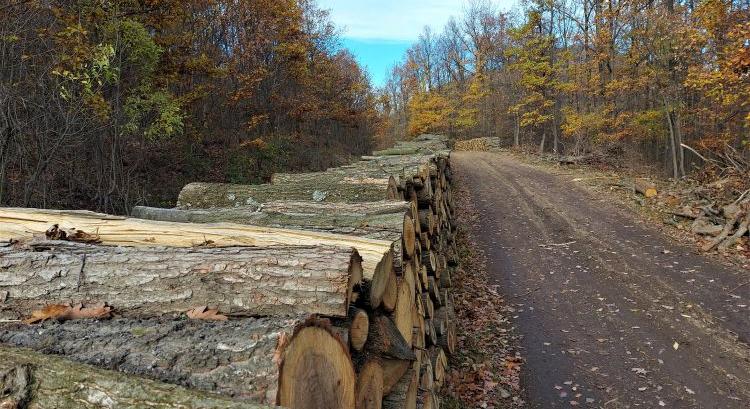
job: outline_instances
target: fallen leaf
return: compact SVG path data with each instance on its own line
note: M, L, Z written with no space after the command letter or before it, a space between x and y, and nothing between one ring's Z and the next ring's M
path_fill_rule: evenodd
M99 235L85 232L81 230L73 229L67 233L67 240L75 242L85 243L90 244L94 244L101 243L101 239Z
M676 350L678 350L679 346L679 343L675 341L673 345L673 349Z
M32 324L44 321L48 319L56 319L60 317L69 311L71 307L69 305L59 304L52 304L44 307L40 310L33 310L30 317L23 321L28 324ZM52 227L57 227L57 225Z
M28 324L32 324L50 319L62 320L89 319L99 319L111 317L112 308L103 303L88 307L84 307L81 303L73 306L62 304L54 304L48 305L39 310L32 311L31 317L23 321Z
M66 234L64 230L60 229L58 224L54 224L53 226L48 229L45 233L46 238L50 240L65 240L66 238Z
M185 313L191 319L203 320L212 321L224 321L228 320L228 317L219 313L217 309L210 309L206 306L201 306L190 310Z
M71 308L65 317L65 319L93 319L110 318L112 311L112 307L108 306L104 303L100 303L89 307L84 307L82 304L78 304Z

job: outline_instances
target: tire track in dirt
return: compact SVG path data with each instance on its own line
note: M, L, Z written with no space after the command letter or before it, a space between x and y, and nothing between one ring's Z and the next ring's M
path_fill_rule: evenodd
M719 265L670 240L654 229L642 225L632 216L559 176L521 163L505 154L454 153L457 176L470 190L483 222L473 233L488 258L489 273L505 288L507 298L520 304L517 320L527 361L524 381L531 403L538 407L661 407L746 408L750 400L750 349L746 342L750 333L750 289L741 289L730 295L727 290L748 279L748 273Z

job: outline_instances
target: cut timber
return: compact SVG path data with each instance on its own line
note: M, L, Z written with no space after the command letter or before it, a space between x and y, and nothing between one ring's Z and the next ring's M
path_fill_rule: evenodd
M402 230L401 228L403 243L403 247L406 254L410 259L415 256L417 242L416 241L416 236L415 225L413 219L408 215L404 215L402 223Z
M206 390L265 404L299 408L350 408L354 406L354 369L345 347L325 326L325 322L296 318L252 318L220 322L157 319L137 320L120 318L106 321L71 321L63 323L46 322L38 326L7 324L0 326L0 342L33 349L44 353L65 355L69 359L198 389Z
M392 359L382 359L383 377L383 394L387 395L403 376L412 365L412 361Z
M448 361L447 357L442 348L438 347L432 347L428 350L428 354L433 367L434 375L434 379L437 389L440 389L444 383L448 367Z
M92 245L61 241L44 241L31 244L0 248L0 292L5 293L4 302L0 304L0 316L4 318L22 318L47 304L76 303L88 304L105 303L115 308L120 315L146 317L172 313L179 314L197 306L205 305L218 309L222 314L243 315L294 315L302 313L346 316L354 287L360 283L362 274L359 255L351 248L315 246L232 247L212 248L119 247Z
M383 391L383 368L379 362L375 360L368 360L361 369L358 374L356 393L356 409L379 409L382 407Z
M411 365L407 371L391 390L392 391L383 398L382 409L416 409L417 397L419 390L419 371L414 369L414 365Z
M323 245L356 248L363 260L362 265L364 278L377 280L377 275L392 270L392 266L386 269L384 261L386 257L392 265L392 242L388 241L316 232L241 225L228 223L200 224L153 221L109 215L85 211L74 211L8 208L0 208L0 240L29 240L37 236L44 237L45 232L56 223L64 230L74 228L92 234L96 234L104 245L190 247L205 245L216 246L253 246L264 247L280 245Z
M372 355L388 359L394 359L410 361L415 359L414 353L407 342L401 334L396 326L390 318L380 315L371 317L370 322L368 338L365 346L365 350Z
M366 311L362 309L351 306L349 308L348 318L333 318L332 321L335 327L340 328L344 328L347 332L346 336L352 349L361 352L366 342L369 330L369 317Z
M317 179L306 183L278 184L246 185L219 183L205 183L199 182L191 183L183 187L178 196L177 207L184 208L201 208L251 206L270 201L291 200L307 200L331 202L367 202L391 199L395 200L400 197L396 180L393 176L382 178L371 178L367 177L359 178L333 174L330 178Z
M657 195L657 190L655 185L646 179L642 179L638 178L640 179L635 179L634 183L634 187L635 191L641 194L647 198L653 197Z
M381 305L384 310L388 312L393 312L397 305L398 299L400 295L399 287L399 283L398 279L395 274L391 274L387 283L386 288L383 295Z
M341 234L345 234L382 240L400 240L405 228L404 217L412 212L408 202L390 201L388 202L373 202L349 204L345 203L299 202L275 202L254 207L203 209L165 209L137 206L132 209L132 217L144 219L177 222L202 223L212 223L225 222L256 226L273 227L300 230L309 230ZM373 204L375 211L367 212L362 208L362 204ZM413 255L413 249L407 248L408 256ZM413 236L413 225L410 230Z
M402 155L411 155L419 153L419 148L413 147L402 147L400 148L393 148L376 151L373 152L372 156L381 156Z
M452 354L455 352L456 344L456 329L454 315L451 310L452 308L452 304L450 305L439 309L435 311L435 319L436 321L445 323L445 329L441 331L442 333L438 335L438 345L442 347L446 354Z
M277 403L281 406L297 409L339 408L347 409L355 406L355 375L350 358L339 341L332 336L325 328L310 326L304 328L296 334L292 340L293 344L289 344L285 349L283 354L283 368L279 369L281 375L280 379Z
M392 314L393 321L408 346L411 346L413 322L414 298L414 294L411 290L408 281L400 279L398 283L398 291L397 302Z
M149 408L162 409L182 408L187 409L272 409L269 406L234 400L226 397L111 371L69 361L60 357L44 355L27 349L21 349L0 345L0 408L17 409L25 408L46 409L72 408L91 409L109 408L132 409L143 408L146 403Z

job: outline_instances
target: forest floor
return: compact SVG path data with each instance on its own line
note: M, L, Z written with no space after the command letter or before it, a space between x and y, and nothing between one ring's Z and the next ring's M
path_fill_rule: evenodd
M464 237L463 274L473 280L457 285L458 310L459 328L468 351L454 358L456 369L450 382L450 393L473 407L510 407L525 401L527 407L604 407L608 408L661 407L746 408L750 401L750 269L739 257L730 260L702 255L693 244L675 240L652 215L637 210L617 193L581 182L583 177L598 178L597 172L525 162L508 153L457 152L452 155L461 212L468 215L459 218ZM483 328L490 341L479 342L478 326Z

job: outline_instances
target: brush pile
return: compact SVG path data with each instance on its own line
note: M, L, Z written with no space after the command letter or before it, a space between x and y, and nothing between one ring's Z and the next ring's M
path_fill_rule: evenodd
M720 177L703 173L697 175L695 180L690 180L665 193L663 202L671 207L670 213L676 221L688 221L692 232L703 237L705 241L702 247L703 251L719 250L724 251L737 246L748 250L748 231L750 223L750 174L725 168Z
M0 405L29 401L39 407L60 407L60 402L76 401L94 408L105 399L123 407L137 407L145 401L185 407L302 408L439 408L438 392L445 382L449 355L456 350L456 336L451 279L458 258L455 241L455 209L451 194L450 153L445 136L425 135L347 165L322 172L275 175L268 185L190 183L180 192L177 209L137 207L130 218L88 212L1 208L0 237L8 243L0 249L0 371ZM43 354L62 355L61 359L45 359ZM29 379L41 379L34 388Z

